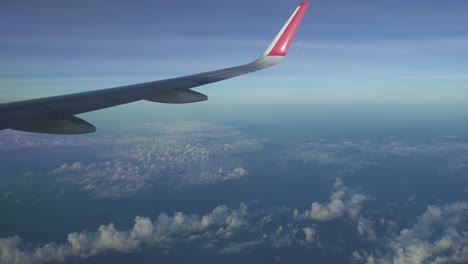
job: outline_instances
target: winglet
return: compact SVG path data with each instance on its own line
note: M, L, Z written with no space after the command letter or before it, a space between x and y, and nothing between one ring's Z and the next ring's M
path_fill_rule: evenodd
M262 57L269 56L284 56L286 55L300 24L309 4L309 0L301 3L297 8L270 45L267 49L263 54Z

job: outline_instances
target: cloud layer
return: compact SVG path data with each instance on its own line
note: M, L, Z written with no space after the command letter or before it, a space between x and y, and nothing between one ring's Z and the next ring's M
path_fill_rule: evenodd
M323 139L310 139L285 145L283 149L283 155L289 160L302 162L308 164L323 166L333 165L345 172L353 172L363 167L375 165L385 160L390 157L415 158L436 158L442 161L438 172L443 175L467 172L468 168L467 164L468 158L468 144L463 138L453 137L442 137L422 141L410 141L382 140L378 141L360 140L347 140L330 142Z
M218 183L224 181L237 179L248 175L248 170L245 166L245 155L263 149L263 145L260 140L248 138L231 127L202 122L171 122L169 123L154 123L141 125L139 135L114 136L110 137L83 137L72 140L68 137L35 135L16 132L5 132L11 136L0 138L0 143L5 147L5 151L17 148L58 148L64 152L75 151L79 145L93 156L90 163L90 157L83 155L83 160L70 160L45 173L27 173L32 176L45 175L71 182L96 196L105 197L130 195L156 187L202 185ZM151 131L150 136L140 136L146 131Z
M242 203L237 209L221 205L205 215L188 215L180 212L172 215L161 214L155 219L137 216L133 227L128 230L120 230L112 223L99 226L98 230L69 233L65 243L50 243L39 245L32 245L15 236L0 239L0 263L44 263L54 261L63 261L70 257L91 257L109 250L120 252L133 252L150 247L167 247L179 242L216 245L214 251L224 254L246 252L260 245L276 248L291 247L322 248L328 234L327 224L333 221L351 225L351 231L363 244L372 243L372 247L356 249L351 257L358 263L468 263L468 241L467 236L468 206L466 202L432 205L416 219L414 225L401 229L406 223L397 222L393 219L369 215L375 208L366 210L366 202L372 198L357 189L347 186L338 178L327 201L311 201L310 207L299 210L284 208L281 219L276 219L268 208L253 210ZM0 152L24 148L67 148L79 146L94 149L105 147L106 151L96 152L92 162L72 159L43 174L47 176L66 179L97 196L129 195L155 186L209 184L245 177L249 174L244 158L238 157L262 149L265 141L249 138L230 127L213 125L209 123L192 123L180 125L172 123L144 124L141 128L148 131L157 130L158 136L129 135L121 137L104 137L97 139L83 137L70 140L65 137L44 137L8 131L13 137L0 137ZM285 146L282 153L288 161L297 161L315 166L338 165L339 169L352 170L378 162L389 157L403 158L418 157L436 158L443 161L442 173L458 173L466 171L468 145L457 138L441 138L431 142L363 141L346 141L330 143L323 140L313 140ZM410 196L407 207L414 205L415 196ZM12 197L12 192L5 192L4 198ZM380 219L380 226L376 226L375 219Z

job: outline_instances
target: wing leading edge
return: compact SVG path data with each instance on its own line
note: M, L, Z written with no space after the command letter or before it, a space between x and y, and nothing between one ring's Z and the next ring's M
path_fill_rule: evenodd
M308 6L310 1L305 1L299 5L264 53L256 60L248 64L197 74L182 77L105 89L29 100L0 104L0 130L7 129L41 133L62 134L78 134L95 132L95 127L91 124L74 115L142 100L146 100L164 103L189 103L207 100L207 96L189 89L199 86L220 81L270 67L278 63L285 57Z

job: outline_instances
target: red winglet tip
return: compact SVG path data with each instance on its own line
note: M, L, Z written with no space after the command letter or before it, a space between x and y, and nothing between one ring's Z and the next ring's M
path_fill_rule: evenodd
M277 41L275 45L268 54L268 56L285 56L292 42L301 22L304 15L310 2L309 0L302 2L299 6L297 11L291 19L283 32L281 36Z

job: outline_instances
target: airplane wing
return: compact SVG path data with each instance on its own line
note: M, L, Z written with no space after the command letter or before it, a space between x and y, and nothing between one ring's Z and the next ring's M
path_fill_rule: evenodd
M220 81L270 67L278 63L285 57L308 6L310 1L305 1L299 5L264 53L257 60L244 65L181 77L99 90L14 102L0 104L0 129L11 129L39 133L62 134L78 134L96 132L96 127L74 115L142 100L164 103L189 103L207 100L207 96L190 89L203 85Z

